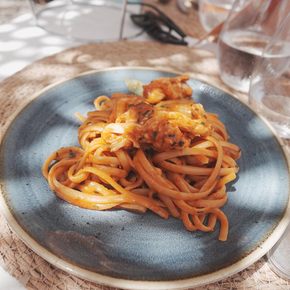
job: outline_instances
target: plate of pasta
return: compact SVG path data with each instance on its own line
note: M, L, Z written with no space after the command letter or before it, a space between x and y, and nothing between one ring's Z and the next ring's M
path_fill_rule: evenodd
M42 257L56 266L78 276L98 283L131 289L170 289L192 287L216 281L242 270L263 256L279 239L286 227L289 214L289 164L282 145L269 125L249 107L232 96L212 86L184 75L147 68L116 68L91 72L52 86L37 94L31 103L24 107L11 123L1 143L0 154L1 206L10 225L26 244Z

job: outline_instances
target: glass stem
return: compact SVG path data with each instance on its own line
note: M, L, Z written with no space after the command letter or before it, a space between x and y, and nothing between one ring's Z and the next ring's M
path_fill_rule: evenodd
M125 0L123 1L122 12L122 16L120 25L119 40L122 40L123 39L124 27L126 15L127 7L127 2L129 1Z

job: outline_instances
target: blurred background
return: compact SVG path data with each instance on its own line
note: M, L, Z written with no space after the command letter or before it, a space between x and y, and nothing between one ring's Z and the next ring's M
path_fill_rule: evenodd
M12 18L16 16L24 13L29 11L29 6L27 1L23 0L0 0L0 24L2 24L8 21Z

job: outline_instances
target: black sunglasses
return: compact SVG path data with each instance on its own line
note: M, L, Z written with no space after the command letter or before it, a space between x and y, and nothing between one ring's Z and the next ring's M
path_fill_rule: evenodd
M184 38L187 36L171 19L155 6L151 4L145 3L141 3L128 1L127 4L130 5L139 5L151 8L154 11L147 11L142 14L131 14L130 17L134 24L144 29L149 35L155 39L165 43L180 45L188 45Z

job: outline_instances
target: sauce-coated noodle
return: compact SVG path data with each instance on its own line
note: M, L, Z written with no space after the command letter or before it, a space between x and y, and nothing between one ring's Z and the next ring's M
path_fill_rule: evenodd
M219 240L226 241L228 234L228 219L221 209L227 200L226 184L234 180L238 171L236 161L240 155L239 146L229 143L226 128L216 115L205 111L202 105L191 100L192 90L185 82L189 79L185 76L155 80L142 88L143 96L138 96L133 94L115 93L110 97L100 96L94 101L95 111L89 112L86 117L77 114L82 123L78 131L80 147L70 147L62 148L50 155L44 163L42 171L50 186L57 196L74 205L88 209L105 210L117 207L144 213L148 209L165 219L171 216L181 219L187 230L211 232L219 221L220 227Z

